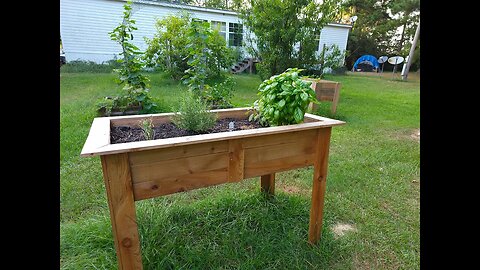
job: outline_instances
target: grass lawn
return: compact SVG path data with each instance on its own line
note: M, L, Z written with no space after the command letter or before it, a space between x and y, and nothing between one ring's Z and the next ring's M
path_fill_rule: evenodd
M317 114L346 121L346 125L332 128L332 132L322 238L317 247L307 244L309 214L313 171L311 167L277 174L276 197L270 201L261 196L259 178L136 202L144 269L420 269L420 146L417 134L419 127L419 77L409 74L409 81L392 80L390 76L364 76L355 73L342 76L329 76L325 79L340 81L342 86L336 115L330 115L330 102L322 103ZM83 158L79 156L94 116L94 104L98 98L113 94L121 88L114 83L115 74L61 73L60 114L61 118L60 257L61 269L117 269L117 264L100 161L99 157ZM151 95L161 100L161 111L169 111L185 87L162 74L149 74L151 79ZM249 106L256 98L257 87L261 82L257 75L234 75L237 85L233 103L236 107Z

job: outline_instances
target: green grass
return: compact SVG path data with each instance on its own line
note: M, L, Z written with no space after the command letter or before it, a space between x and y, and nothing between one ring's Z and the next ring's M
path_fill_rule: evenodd
M330 102L322 103L317 114L346 121L346 125L333 128L331 143L322 239L316 247L307 244L310 197L313 173L312 168L299 169L277 174L275 199L268 200L260 195L259 178L136 202L144 269L420 269L419 175L420 145L410 134L419 129L419 81L414 79L407 82L376 76L349 75L343 76L327 76L327 79L341 82L342 86L336 115L330 114ZM61 121L60 260L62 269L116 269L117 265L99 157L80 158L79 154L87 136L94 113L96 98L116 93L121 88L114 83L115 74L61 73ZM151 94L161 102L161 111L168 111L186 87L162 74L149 74L151 79ZM257 76L245 74L234 77L237 82L233 103L237 107L250 105L256 98L256 90L261 81ZM350 224L356 229L341 236L336 236L333 229L337 224Z

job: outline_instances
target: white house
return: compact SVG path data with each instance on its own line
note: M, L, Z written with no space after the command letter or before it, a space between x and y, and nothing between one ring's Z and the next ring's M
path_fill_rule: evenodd
M60 33L66 61L79 60L87 60L101 63L112 59L121 52L121 47L115 42L111 40L109 34L123 19L123 6L127 0L60 0ZM206 20L216 25L220 25L221 32L230 46L242 46L243 34L234 34L235 29L240 28L246 33L238 14L233 11L208 8L163 2L144 1L133 3L132 18L136 20L137 30L133 32L134 36L133 43L143 50L147 48L143 37L152 38L156 32L155 25L157 19L161 19L168 15L175 15L182 11L187 11L195 18ZM315 42L319 42L319 51L324 45L337 44L340 50L345 50L351 25L332 23L323 28L319 37Z

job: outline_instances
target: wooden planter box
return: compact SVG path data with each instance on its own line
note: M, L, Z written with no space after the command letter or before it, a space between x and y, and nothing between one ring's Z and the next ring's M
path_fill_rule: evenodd
M135 201L231 182L253 177L261 176L261 190L268 194L274 195L274 181L276 172L314 165L314 171L308 242L313 244L319 240L321 231L330 139L332 126L344 124L344 122L305 113L305 123L291 125L162 139L118 144L110 144L110 127L121 125L138 125L139 120L151 117L154 124L170 122L171 113L159 114L95 118L80 156L100 156L110 212L115 245L120 269L142 269L140 244L136 220ZM247 119L248 108L212 110L220 118Z
M319 79L305 78L304 80L312 82L311 87L315 92L316 96L319 101L332 101L331 112L336 114L336 109L338 102L339 98L339 94L341 86L341 83L333 81L323 80ZM318 104L310 103L309 106L309 111L314 111L318 109Z

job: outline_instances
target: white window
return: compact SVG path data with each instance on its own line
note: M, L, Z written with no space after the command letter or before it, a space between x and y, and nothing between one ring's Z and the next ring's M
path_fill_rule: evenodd
M314 42L315 41L317 45L316 49L317 48L316 50L319 51L320 49L320 33L316 33L315 36Z
M229 23L229 46L242 46L243 36L243 25L241 24L233 23Z
M212 29L216 29L218 30L220 35L226 40L226 22L215 21L211 21L211 25Z

